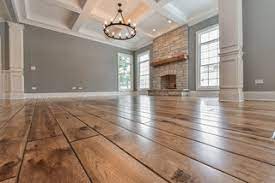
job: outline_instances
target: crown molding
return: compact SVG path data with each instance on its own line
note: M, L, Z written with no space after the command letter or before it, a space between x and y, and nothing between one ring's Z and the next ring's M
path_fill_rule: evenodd
M218 9L212 9L212 10L198 14L199 15L194 16L191 18L187 20L187 22L188 26L192 26L203 21L215 16L218 15Z

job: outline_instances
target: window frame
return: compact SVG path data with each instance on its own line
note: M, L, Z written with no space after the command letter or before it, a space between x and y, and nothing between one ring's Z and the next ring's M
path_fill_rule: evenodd
M146 50L148 51L145 51L137 55L138 73L138 87L139 91L146 90L150 89L150 83L151 85L150 78L150 50ZM148 88L141 88L140 85L140 75L141 77L140 72L140 64L142 63L146 63L144 62L148 62L149 66L149 74L148 72L149 80L149 84ZM144 61L140 62L140 57L144 56L145 55L148 54L149 56L149 57L148 61Z
M215 87L209 86L201 86L200 84L201 72L200 74L201 62L201 45L200 38L202 34L206 32L210 32L212 30L218 29L219 31L219 26L220 25L216 24L215 25L207 27L203 29L196 32L196 90L201 91L205 90L206 91L216 91L220 90L220 83L219 81L219 86L213 86ZM220 37L217 39L206 42L209 43L214 42L218 40L220 43ZM220 62L219 63L218 62L220 68ZM220 69L219 70L219 75L220 73ZM210 63L209 65L211 65Z
M121 92L129 92L134 90L133 75L134 71L133 73L133 55L125 53L118 53L117 56L117 80L118 84L117 82L118 91ZM129 56L130 58L130 70L131 84L131 88L129 89L121 89L120 86L119 71L119 57L122 56Z

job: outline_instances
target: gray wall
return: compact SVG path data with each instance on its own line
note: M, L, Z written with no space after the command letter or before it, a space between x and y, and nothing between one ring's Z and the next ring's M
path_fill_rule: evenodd
M138 90L139 81L139 77L138 73L139 75L138 64L138 59L137 57L139 54L149 50L150 52L150 61L154 60L153 59L153 45L151 44L149 45L144 47L139 49L140 50L136 50L134 53L134 59L135 63L134 66L135 64L134 72L135 70L134 75L134 86L135 90Z
M275 77L274 73L275 69L275 20L274 22L275 14L275 0L243 0L243 12L244 34L244 91L275 91ZM256 86L254 83L256 79L264 79L264 85Z
M9 58L9 38L8 27L7 23L3 22L1 23L0 24L0 29L1 45L1 55L2 65L3 69L7 69L9 68L8 64Z
M196 34L197 32L210 26L218 24L218 16L214 16L214 17L208 19L201 22L190 27L189 28L189 46L188 44L189 50L189 61L188 65L189 69L188 68L189 85L189 89L195 91L196 89Z
M117 53L120 52L133 54L131 51L92 41L44 29L31 26L26 26L24 32L25 75L25 92L28 93L37 92L41 93L54 92L73 92L72 87L74 86L79 87L79 86L83 87L85 92L117 91ZM31 71L30 66L36 66L36 71ZM37 90L33 91L31 86L36 86Z

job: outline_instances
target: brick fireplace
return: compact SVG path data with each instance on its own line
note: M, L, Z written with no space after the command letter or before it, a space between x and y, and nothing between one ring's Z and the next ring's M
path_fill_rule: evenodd
M153 42L153 60L151 64L151 88L148 93L151 95L182 95L183 90L188 88L188 26L183 26L156 38Z

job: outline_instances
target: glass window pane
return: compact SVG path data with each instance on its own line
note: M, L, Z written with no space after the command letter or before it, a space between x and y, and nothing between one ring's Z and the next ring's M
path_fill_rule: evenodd
M211 28L200 35L199 49L200 53L200 61L199 65L200 65L200 76L199 80L200 82L200 86L205 87L214 87L219 86L219 60L220 62L219 53L219 30L218 28L214 29Z
M201 43L204 43L209 41L209 33L205 33L201 35Z
M132 88L131 71L132 70L131 67L132 67L131 62L131 56L129 55L119 55L118 59L118 71L119 85L119 89L122 90L128 90Z
M141 54L141 56L138 56L139 64L139 88L142 89L148 89L149 87L149 81L150 65L150 57L149 53L145 54Z

